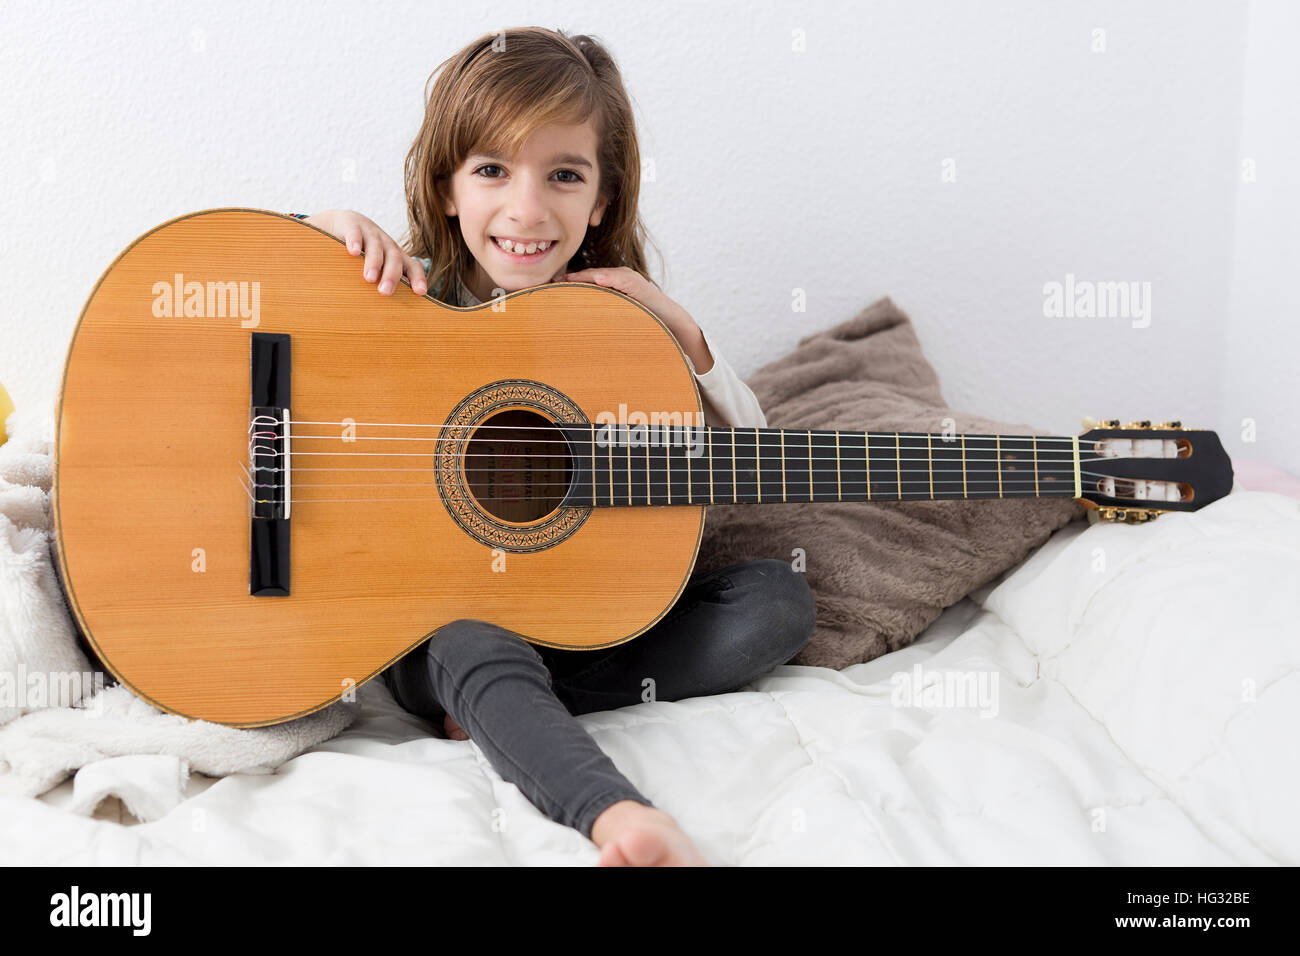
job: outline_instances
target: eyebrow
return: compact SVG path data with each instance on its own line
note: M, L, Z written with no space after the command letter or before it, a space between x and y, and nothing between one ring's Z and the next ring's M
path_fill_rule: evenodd
M578 165L592 168L592 163L581 155L568 153L555 156L550 161L551 165L560 164ZM493 152L474 152L473 156L504 162L508 161L507 157Z

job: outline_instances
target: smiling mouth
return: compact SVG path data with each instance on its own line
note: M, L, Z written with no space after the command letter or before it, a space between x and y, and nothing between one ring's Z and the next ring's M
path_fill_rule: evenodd
M516 262L531 262L538 261L550 254L557 246L559 242L551 241L545 250L537 250L532 253L518 253L504 249L495 235L491 239L491 245L499 252L509 260Z

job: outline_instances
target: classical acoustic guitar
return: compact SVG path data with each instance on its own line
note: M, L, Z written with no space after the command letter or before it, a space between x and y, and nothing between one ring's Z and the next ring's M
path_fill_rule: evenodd
M1198 509L1231 490L1231 465L1214 433L1165 423L1106 421L1080 435L1059 437L704 427L699 393L684 354L664 325L634 299L587 283L554 283L458 310L400 286L392 297L379 296L337 237L279 213L231 207L181 216L137 238L103 274L84 307L69 348L58 407L53 502L59 569L77 624L105 666L133 692L167 712L237 726L271 725L320 709L376 675L453 619L483 618L552 647L600 649L637 637L670 610L693 571L708 505L1067 497L1123 521Z

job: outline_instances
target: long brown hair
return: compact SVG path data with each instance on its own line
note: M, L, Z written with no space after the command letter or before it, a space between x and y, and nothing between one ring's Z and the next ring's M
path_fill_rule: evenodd
M614 59L596 38L537 27L522 27L482 36L442 63L431 75L423 123L404 163L409 232L403 245L408 255L430 258L429 290L453 306L457 280L472 273L473 258L456 223L444 213L439 192L448 196L449 179L472 151L514 156L536 129L554 123L579 125L590 119L597 135L600 194L609 200L599 226L589 226L583 242L565 269L630 267L651 281L642 244L651 241L638 213L641 161L632 107Z

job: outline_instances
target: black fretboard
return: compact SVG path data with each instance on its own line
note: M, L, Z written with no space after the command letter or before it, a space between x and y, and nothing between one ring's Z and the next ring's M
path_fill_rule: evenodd
M769 428L568 425L561 426L568 438L575 467L573 484L566 505L614 506L789 502L939 500L1026 497L1078 497L1078 449L1074 437L837 431Z

